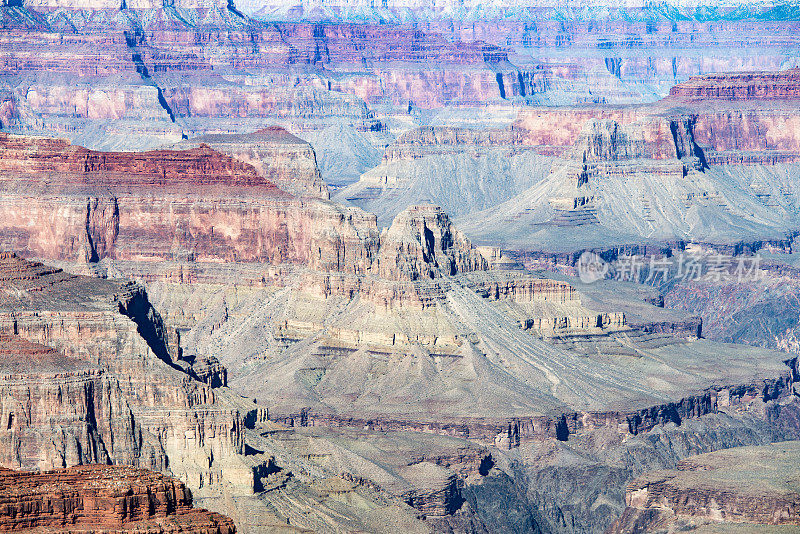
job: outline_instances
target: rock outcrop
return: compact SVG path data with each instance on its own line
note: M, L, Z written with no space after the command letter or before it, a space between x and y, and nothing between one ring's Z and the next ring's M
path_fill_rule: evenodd
M0 256L0 351L4 357L0 362L0 440L4 444L0 461L5 468L46 470L90 463L124 464L170 473L185 482L198 499L204 499L218 509L232 510L226 499L236 492L245 502L256 490L257 474L270 459L259 455L245 456L245 422L259 411L221 386L222 369L209 369L205 359L184 361L160 315L152 308L142 287L129 282L111 281L73 275L2 252Z
M427 516L446 516L451 515L457 511L464 502L460 492L463 482L453 471L441 467L429 462L420 462L398 470L399 474L416 487L403 495L406 502Z
M236 530L232 520L220 514L192 508L192 496L184 484L168 476L132 467L101 465L83 465L38 473L0 469L0 531L39 529L49 532L78 533L83 532L160 534L170 532L183 532L191 534L234 534Z
M106 188L113 193L120 194L133 185L164 194L183 192L190 188L198 193L207 189L223 187L234 191L245 188L249 191L258 192L268 195L281 196L281 192L273 183L259 175L254 167L213 150L207 144L187 150L159 150L144 152L99 152L72 145L62 139L37 138L0 133L0 154L4 175L31 176L57 174L73 179L63 179L62 188L78 188L85 187Z
M329 193L317 167L315 154L310 145L279 127L272 127L248 134L214 135L205 135L177 145L176 148L196 145L209 146L239 161L253 166L260 175L275 184L282 190L298 197L329 198Z
M623 514L606 532L610 534L654 531L658 529L665 531L689 531L705 524L720 526L726 525L757 529L766 525L800 525L800 490L797 486L797 460L800 453L800 443L791 441L755 447L734 448L700 455L683 460L676 465L675 469L651 472L639 477L628 485L626 493L626 508Z
M750 101L800 99L800 68L794 68L787 71L770 73L763 72L732 74L709 75L690 78L688 81L679 84L670 89L670 96L678 99L691 101L698 100Z
M232 261L305 264L321 270L363 273L371 266L379 238L374 216L357 209L343 207L321 199L296 199L276 187L253 167L204 146L187 150L165 150L140 153L98 152L70 145L67 141L0 134L3 173L0 190L7 200L0 209L0 247L55 260L94 262L107 258L135 263L173 260L184 262Z
M411 281L432 279L464 273L489 269L486 260L473 247L467 238L452 226L448 216L437 206L412 206L398 215L390 228L381 234L381 244L377 260L377 266L380 277L390 280Z

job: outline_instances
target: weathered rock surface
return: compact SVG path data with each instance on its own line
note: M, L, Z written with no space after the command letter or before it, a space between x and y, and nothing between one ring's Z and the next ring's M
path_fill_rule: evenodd
M0 463L7 467L47 470L89 463L129 464L168 473L182 480L202 506L230 515L241 532L333 530L344 525L367 532L426 532L426 527L401 497L361 482L349 483L340 477L353 476L351 471L332 471L323 466L307 467L308 451L271 448L268 455L258 437L261 431L287 430L266 420L267 411L224 388L227 372L214 357L184 352L176 333L151 306L142 287L132 283L77 276L5 253L0 256L0 441L3 445ZM154 523L137 523L138 532L192 531L194 523L159 519ZM327 491L319 481L333 478ZM89 531L75 524L70 532ZM123 528L109 528L109 532L128 532Z
M790 441L761 446L733 448L692 457L681 461L671 470L655 471L639 477L628 485L625 498L627 507L622 515L606 532L613 533L652 531L658 529L668 532L679 531L694 531L693 527L707 523L751 524L754 532L760 531L758 525L800 525L800 489L797 484L797 459L800 454L800 442Z
M157 151L141 153L113 153L89 151L63 141L0 134L4 173L0 185L4 197L0 244L7 249L58 260L95 262L104 258L141 262L169 260L218 262L231 260L306 264L319 269L360 273L369 268L379 243L375 217L360 210L342 207L321 199L298 200L283 192L252 167L204 146L184 151Z
M719 99L728 101L775 100L800 99L800 68L794 68L785 72L773 73L760 72L754 73L714 75L695 77L670 89L670 96L684 100L708 100Z
M488 269L488 262L472 246L468 239L451 225L448 215L437 206L412 206L398 215L392 225L381 236L381 244L377 260L377 266L380 277L390 280L401 280L411 281L431 279Z
M314 151L308 144L279 127L272 127L249 134L227 135L222 134L202 136L180 144L175 148L198 145L207 145L239 161L252 165L260 175L275 184L282 190L299 197L329 198L329 193L318 168Z
M675 108L681 102L672 96L648 110L643 109L556 111L522 116L515 127L523 143L550 147L558 157L549 176L529 189L499 205L457 220L467 234L480 244L502 241L510 248L557 250L572 250L629 243L692 239L728 244L740 240L777 239L794 229L799 204L793 164L800 153L795 124L799 117L789 98L770 100L764 108L743 108L737 101L699 101ZM583 227L580 237L566 228ZM790 80L793 75L784 73L773 78ZM574 143L570 149L558 149L568 142ZM554 121L566 121L565 126L555 125Z
M0 411L3 466L21 469L53 469L88 463L126 464L169 473L183 480L200 499L238 493L253 496L255 474L268 459L256 456L245 457L245 418L258 411L225 389L196 380L206 375L200 365L196 372L190 362L181 361L160 316L150 304L142 287L128 282L115 282L73 275L4 252L0 256L0 325L4 358L0 364Z
M535 147L523 146L511 130L481 130L443 126L417 128L405 133L385 149L383 157L356 182L337 192L334 198L340 201L347 201L376 214L380 225L388 226L396 215L409 206L426 202L438 203L452 218L488 208L508 199L546 177L551 170L552 162L550 157L540 154Z
M183 483L161 474L130 467L99 465L84 465L38 473L0 469L0 529L7 531L34 529L49 532L153 533L182 532L202 534L232 534L237 531L232 521L225 516L201 509L193 509L191 494Z

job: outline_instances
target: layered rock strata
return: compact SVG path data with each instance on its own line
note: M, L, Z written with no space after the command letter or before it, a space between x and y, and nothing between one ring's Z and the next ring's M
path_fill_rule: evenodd
M796 440L757 447L734 448L696 456L680 461L674 469L647 473L628 484L626 495L626 508L623 514L606 532L613 533L649 531L658 528L666 531L699 529L700 525L731 526L738 525L756 532L768 525L800 525L799 497L796 476L796 461L800 448Z
M438 206L413 206L399 214L390 228L381 234L381 245L377 260L377 270L380 277L390 280L401 280L412 281L450 276L462 273L489 269L487 262L472 246L468 239L451 225L449 218Z
M314 152L310 145L279 127L273 127L248 134L229 134L205 135L180 144L175 147L206 145L237 160L253 166L260 175L275 184L282 190L298 197L329 198L329 193L318 168Z
M232 534L236 532L233 522L223 515L192 507L191 493L181 482L161 474L135 468L103 465L84 465L38 473L0 469L0 530L9 531L39 529L49 532L153 533L182 532L202 534Z
M787 71L771 73L767 72L746 73L729 75L709 75L693 78L670 89L670 96L684 100L723 100L727 101L774 100L800 99L800 68L794 68Z
M203 146L183 151L159 151L140 153L113 153L89 151L61 140L41 139L1 134L0 141L5 172L0 185L4 198L0 243L4 248L58 260L94 262L107 258L135 261L255 261L273 263L303 263L318 269L362 273L370 267L379 242L374 216L317 199L296 200L259 174L255 168Z
M170 473L185 482L201 500L239 493L244 500L253 496L258 473L269 459L258 455L245 456L245 421L255 419L258 411L221 386L222 369L209 369L205 359L183 360L159 314L151 306L142 287L129 282L114 282L70 274L2 252L0 256L0 327L3 359L0 386L2 463L5 467L46 470L88 463L125 464Z

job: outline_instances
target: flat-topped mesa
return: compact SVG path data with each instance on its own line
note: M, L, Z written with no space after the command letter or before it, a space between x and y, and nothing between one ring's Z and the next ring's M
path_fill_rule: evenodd
M0 251L0 286L13 287L17 289L34 290L43 289L59 281L75 277L60 269L48 266L38 262L25 260L12 252Z
M253 166L262 177L274 183L282 190L299 197L311 197L328 199L330 195L317 166L315 153L311 145L280 127L274 126L248 134L209 134L180 143L176 147L206 145L237 160Z
M233 534L237 531L232 520L220 514L192 507L192 496L182 482L159 473L125 466L85 465L39 473L0 469L0 531L14 531L28 529L44 529L48 532L99 532L156 534L168 532L183 532L189 534Z
M440 207L431 205L421 205L411 207L398 214L390 228L381 234L381 244L378 256L378 274L385 279L411 281L433 279L467 272L488 270L488 263L464 235L453 227L448 216Z
M195 194L207 187L225 187L226 191L239 190L277 195L285 194L271 182L258 174L254 167L213 150L205 144L186 150L156 150L144 152L100 152L72 145L65 140L38 138L0 133L0 170L9 177L17 176L26 181L40 182L42 175L56 174L59 179L53 184L56 188L89 187L96 189L105 188L116 194L123 194L131 188L190 194Z
M787 100L800 99L800 68L796 67L785 71L775 72L759 72L735 74L720 74L692 77L687 81L670 88L670 97L691 101L698 100L748 101L753 100Z

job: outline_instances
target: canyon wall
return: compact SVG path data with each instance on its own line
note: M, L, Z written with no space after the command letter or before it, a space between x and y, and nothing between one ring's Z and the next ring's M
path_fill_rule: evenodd
M3 422L0 438L5 444L2 462L7 468L48 470L88 463L125 464L170 473L185 482L200 499L216 498L234 491L245 500L255 491L256 474L269 459L261 456L245 457L245 419L258 413L226 389L201 382L198 378L209 375L202 361L184 361L171 333L150 304L142 287L129 282L113 282L75 275L27 261L7 252L0 254L3 276L0 285L0 328L3 354L0 409Z
M757 447L740 447L701 455L678 462L674 469L647 473L629 484L626 493L626 509L620 518L608 528L607 533L639 532L643 530L685 528L706 524L720 526L724 525L755 529L767 525L800 525L800 511L797 504L797 493L790 482L796 470L797 441L790 441Z
M318 269L360 273L370 268L379 240L374 216L355 209L342 207L318 198L295 199L258 173L254 167L218 153L207 146L185 150L136 153L93 152L58 140L35 139L1 134L4 174L0 187L6 196L0 242L7 249L54 259L93 262L107 258L136 261L249 261L308 264ZM311 184L297 186L323 194L313 170Z
M695 100L718 100L730 101L773 100L800 99L800 68L795 68L784 72L776 73L754 73L730 75L710 75L699 77L695 77L670 89L670 96L678 99L690 101Z
M181 482L161 474L135 468L103 465L84 465L38 473L0 469L0 501L2 508L0 515L0 530L11 531L30 529L44 529L54 532L78 532L90 529L96 532L139 533L184 532L202 534L235 534L236 528L228 517L201 509L193 509L191 493Z
M239 161L252 165L261 176L275 184L282 190L296 196L329 199L328 189L320 174L314 152L310 145L279 127L272 127L249 134L204 136L195 138L190 142L181 143L178 147L197 144L209 146Z

